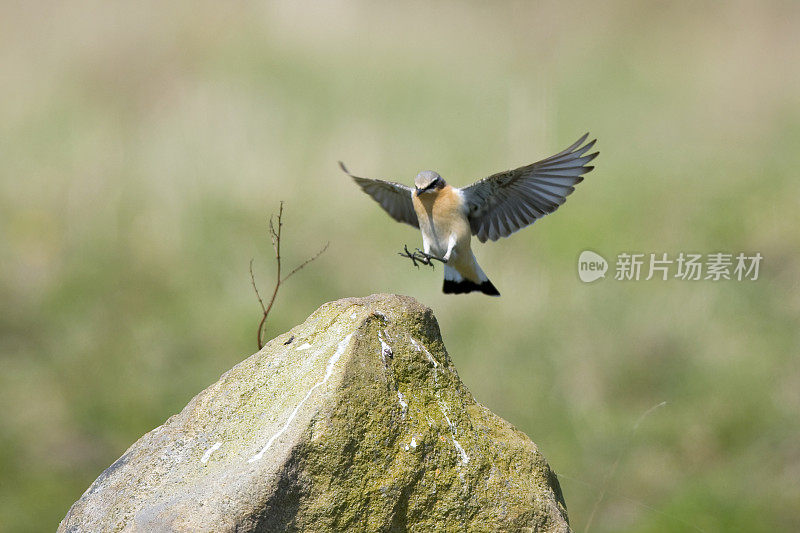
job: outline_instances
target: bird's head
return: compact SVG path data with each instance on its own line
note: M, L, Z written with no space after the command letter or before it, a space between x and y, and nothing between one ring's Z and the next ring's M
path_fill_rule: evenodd
M422 171L415 177L415 185L416 189L415 192L417 196L429 192L434 192L443 188L446 184L443 178L437 173L433 171Z

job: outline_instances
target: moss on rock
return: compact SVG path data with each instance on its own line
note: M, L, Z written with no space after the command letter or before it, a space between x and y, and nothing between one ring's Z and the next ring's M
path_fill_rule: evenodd
M62 521L58 531L569 531L565 505L555 476L531 440L477 402L461 382L442 341L433 312L410 297L380 294L364 298L349 298L325 304L299 326L269 342L263 349L233 368L161 426L141 438L93 483Z

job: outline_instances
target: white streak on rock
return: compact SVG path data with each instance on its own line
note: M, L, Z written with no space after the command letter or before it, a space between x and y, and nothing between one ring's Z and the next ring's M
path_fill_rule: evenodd
M334 366L344 352L353 334L351 333L346 336L338 345L336 350L327 363L325 375L322 380L313 385L302 400L296 405L283 426L277 433L273 435L259 453L250 458L248 462L252 463L262 458L264 454L271 446L287 429L296 416L299 410L316 388L326 383L333 373Z
M296 347L297 350L300 351L306 350L312 347L312 345L306 342L306 343Z
M455 425L452 423L447 414L447 409L445 404L444 403L440 401L439 403L440 407L440 409L446 420L448 425L455 436L456 432L457 433Z
M379 334L380 339L381 343L382 351L385 355L393 355L393 352L391 347L384 339L382 334Z
M460 454L462 463L467 464L469 461L469 457L460 443L456 440L455 436L457 435L457 428L452 422L449 418L447 412L447 408L444 402L439 401L439 405L442 412L452 433L451 437L454 444L457 450Z
M385 356L393 357L393 351L391 347L385 340L383 336L383 333L379 332L379 339L381 343L381 355L385 364L386 361Z
M408 403L406 402L404 397L402 393L399 391L397 393L399 403L401 407L403 415L404 417L408 407Z
M457 440L453 437L452 439L455 446L457 450L460 454L462 463L467 464L469 461L469 457L464 449Z
M206 450L201 459L201 463L205 464L206 463L207 463L214 451L215 451L221 447L222 443L220 442L216 442L216 443L212 445L209 449Z
M422 352L426 355L427 359L433 364L434 368L438 368L438 363L432 355L425 347L421 345L412 337L410 339L412 344L418 352Z

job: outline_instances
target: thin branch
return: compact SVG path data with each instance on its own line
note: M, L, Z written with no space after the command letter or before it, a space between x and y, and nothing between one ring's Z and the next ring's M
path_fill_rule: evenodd
M254 278L253 267L253 260L255 259L251 258L249 266L251 281L253 287L256 294L258 300L263 312L266 313L266 309L263 301L257 288L256 283Z
M281 282L284 282L294 274L306 266L306 265L315 260L323 253L328 249L330 242L328 242L312 257L308 259L299 265L281 280Z
M275 255L276 263L276 279L274 289L268 304L265 306L257 288L252 267L253 261L251 258L250 267L250 274L253 287L262 309L262 317L258 326L257 337L258 349L263 348L263 334L265 323L275 301L281 284L308 264L316 259L328 249L329 242L316 254L302 263L283 278L281 276L281 262L280 249L282 228L283 224L282 219L284 202L281 201L277 217L271 215L269 221L269 233ZM277 221L277 231L275 226Z

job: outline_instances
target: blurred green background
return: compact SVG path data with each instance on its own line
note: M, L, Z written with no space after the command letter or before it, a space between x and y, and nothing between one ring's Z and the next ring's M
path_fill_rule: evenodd
M559 474L575 531L788 531L800 528L800 289L800 182L800 5L796 2L377 3L367 2L7 2L0 8L0 531L51 531L89 484L136 439L162 422L254 349L258 313L247 266L252 257L263 292L270 292L275 271L265 221L285 199L284 264L290 268L330 241L330 250L283 286L267 328L269 338L300 322L325 301L385 291L412 295L435 310L450 354L477 399L530 435ZM599 138L597 167L560 211L507 240L476 247L476 255L504 297L442 295L441 269L417 271L395 254L405 244L420 245L416 231L393 222L337 169L340 158L357 174L409 182L422 169L435 169L455 186L542 158L568 145L586 131ZM585 248L613 260L619 252L760 252L764 258L758 282L615 281L579 282L575 262Z

